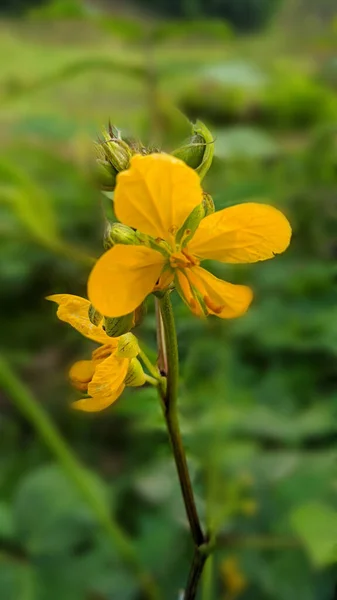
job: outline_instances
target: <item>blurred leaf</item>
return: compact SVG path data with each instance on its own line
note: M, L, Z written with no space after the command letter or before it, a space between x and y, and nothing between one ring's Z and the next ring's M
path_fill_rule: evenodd
M317 567L322 567L337 560L337 512L328 506L318 502L316 503L309 503L298 508L292 513L291 520L293 528L302 540L312 560Z
M54 554L68 552L75 546L91 539L97 529L97 520L85 503L78 492L69 484L69 480L59 467L52 465L46 467L42 467L30 473L20 482L13 505L14 519L17 534L29 551L34 554ZM106 491L101 481L95 476L89 473L85 476L90 477L91 485L104 501L107 502Z
M30 565L22 563L18 561L13 561L6 557L0 556L0 597L4 600L36 600L38 591L37 583L35 579L35 575L33 570Z
M256 65L245 62L229 61L217 65L204 67L199 70L199 75L203 76L209 80L213 80L226 86L231 86L247 88L257 88L263 86L267 80L266 76L260 68Z
M246 127L241 127L237 126L235 127L217 131L215 135L215 152L218 157L222 159L244 158L257 159L263 159L275 157L280 153L280 147L271 135L257 129Z

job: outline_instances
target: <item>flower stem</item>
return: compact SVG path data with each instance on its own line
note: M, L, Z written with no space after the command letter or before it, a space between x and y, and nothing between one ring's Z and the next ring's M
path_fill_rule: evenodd
M154 386L158 386L159 385L159 381L158 379L151 376L147 374L143 374L145 375L145 381L149 383Z
M114 519L104 501L95 493L85 470L39 403L34 398L30 391L17 377L3 357L0 354L0 387L9 395L16 406L35 429L51 452L56 458L69 478L77 488L110 538L112 543L118 550L121 556L136 576L144 593L144 597L150 600L160 600L161 597L155 583L151 577L143 568L131 540Z
M156 379L160 379L160 374L156 366L154 365L153 365L151 361L143 350L140 350L139 355L139 357L142 361L144 365L148 370L152 377Z
M169 291L159 301L161 322L163 326L165 353L167 360L167 384L166 391L160 388L164 416L175 461L186 512L195 548L195 553L184 596L184 600L193 600L195 596L205 562L210 551L207 545L207 539L202 529L196 506L179 424L177 408L178 393L179 361L177 340L174 317Z

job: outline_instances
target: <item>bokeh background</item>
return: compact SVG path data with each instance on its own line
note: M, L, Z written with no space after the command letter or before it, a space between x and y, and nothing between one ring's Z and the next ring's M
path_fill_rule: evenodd
M246 266L209 265L213 272L233 282L249 283L255 290L255 302L247 315L235 321L197 320L174 298L181 357L180 405L184 435L200 513L218 533L217 548L202 581L200 600L332 600L336 599L337 489L336 469L337 403L337 8L334 0L202 0L66 1L1 0L0 7L0 233L0 344L8 363L32 394L37 407L48 417L76 458L82 462L94 501L89 501L64 457L43 425L33 424L11 393L0 393L0 599L6 600L137 600L147 598L123 542L133 545L136 562L155 577L163 600L176 599L184 584L192 553L182 502L156 395L150 388L127 392L114 407L96 415L73 413L69 407L74 395L67 381L67 370L74 360L89 357L94 345L56 319L54 305L43 300L49 293L85 294L89 257L102 253L103 209L109 211L110 200L96 189L90 166L92 142L110 119L119 128L170 151L184 141L186 123L174 105L191 118L205 121L215 137L215 160L204 184L219 208L255 199L269 202L283 210L293 224L294 240L287 253L269 262ZM155 321L152 301L139 335L155 357ZM94 505L105 506L120 534L98 520ZM18 381L12 379L9 388L17 392Z

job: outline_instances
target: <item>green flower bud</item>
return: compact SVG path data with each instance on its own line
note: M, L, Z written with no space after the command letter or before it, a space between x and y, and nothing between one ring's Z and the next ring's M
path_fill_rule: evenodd
M135 387L144 385L145 381L146 381L144 372L140 362L139 362L137 358L132 358L130 362L129 368L124 382L126 386L130 386Z
M204 208L205 213L205 217L215 212L215 207L214 202L210 194L209 194L205 192L203 194L203 199L202 204Z
M134 358L138 355L140 351L137 338L133 334L129 332L121 336L118 342L118 348L117 346L116 356L119 358Z
M88 316L90 321L93 325L98 326L102 320L104 318L103 317L100 312L96 310L92 304L90 304L88 312Z
M107 191L112 191L115 189L117 172L112 165L110 165L107 161L98 159L96 162L96 169L95 176L98 183L102 190Z
M182 160L199 174L200 178L203 179L210 167L212 163L214 152L214 141L210 131L207 128L201 121L197 121L196 124L192 125L192 134L189 140L187 140L183 146L172 153L174 156Z
M104 234L103 243L104 248L107 250L114 246L115 244L130 245L140 245L142 242L139 237L138 233L131 228L121 223L109 223Z
M133 327L135 323L134 312L133 312L121 317L112 318L108 317L104 317L104 323L103 328L109 337L118 337L128 333Z
M182 248L186 246L196 231L201 221L205 216L205 211L203 203L199 204L201 205L196 206L190 214L185 221L183 225L177 233L176 238L177 243L181 245Z
M116 184L116 178L118 173L129 167L131 157L137 153L143 153L144 149L141 143L127 138L123 139L119 130L115 127L109 124L108 130L103 130L100 138L94 145L94 150L96 162L96 177L101 187L107 191L114 191Z

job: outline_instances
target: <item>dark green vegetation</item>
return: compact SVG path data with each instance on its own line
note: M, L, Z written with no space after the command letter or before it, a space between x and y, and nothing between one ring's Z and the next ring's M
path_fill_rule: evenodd
M114 407L98 415L82 415L68 410L73 394L66 381L67 369L75 359L89 357L93 345L56 319L54 306L43 300L48 293L65 292L84 295L87 275L86 255L98 256L102 250L102 196L95 189L89 171L91 139L110 118L126 131L139 134L144 139L163 137L166 150L175 148L184 135L184 124L169 106L169 99L181 104L190 115L204 118L215 136L216 159L204 185L219 207L261 198L284 210L294 227L294 240L287 253L270 262L247 266L211 266L217 274L231 281L251 284L256 295L253 307L245 317L233 322L197 321L174 297L182 364L180 404L183 428L201 514L218 533L218 546L203 583L201 600L227 599L225 558L235 557L248 584L238 597L243 600L332 600L337 573L335 567L337 535L336 498L337 374L337 305L336 276L337 186L336 41L333 28L300 42L275 30L259 38L235 40L181 27L161 29L152 49L137 37L140 25L109 20L101 23L49 24L42 33L40 23L20 24L1 30L1 77L0 228L1 348L49 414L78 457L93 473L92 485L107 501L112 515L133 538L143 565L155 575L166 600L176 600L189 566L191 551L181 500L156 395L151 388L125 394ZM135 600L141 598L138 583L107 536L45 446L8 397L0 395L0 599L8 600ZM141 333L143 342L154 349L155 327L152 300ZM153 78L152 61L159 76Z

